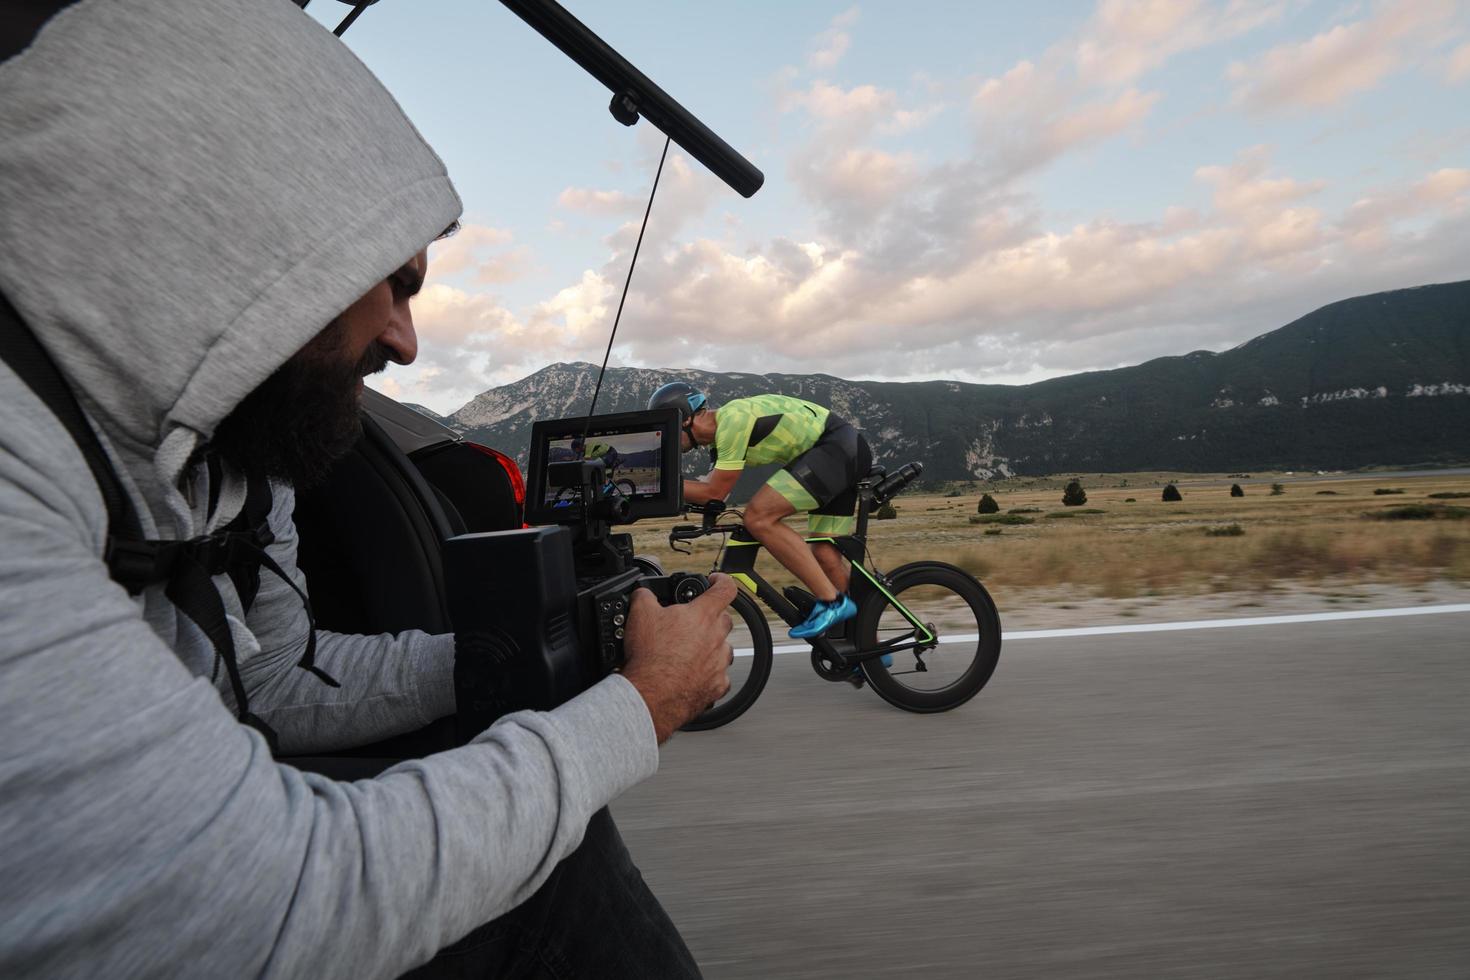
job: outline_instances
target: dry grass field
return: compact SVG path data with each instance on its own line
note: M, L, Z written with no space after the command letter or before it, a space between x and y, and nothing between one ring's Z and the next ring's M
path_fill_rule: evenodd
M1470 584L1470 475L1409 475L1383 473L1315 476L1252 474L1250 479L1218 475L1144 473L1079 476L1088 498L1081 507L1063 507L1062 488L1073 475L1016 480L896 498L897 518L871 522L869 540L878 567L888 568L923 557L955 563L981 578L997 597L1041 589L1078 598L1189 595L1271 589L1289 583L1418 585L1436 580ZM670 569L707 569L715 556L718 539L705 539L687 559L668 550L665 534L674 521L645 521L634 528L638 551L656 556ZM972 523L982 491L993 495L1000 512ZM1419 519L1383 519L1374 517L1407 506L1433 516ZM765 555L761 571L775 583L791 579ZM1161 500L1162 487L1173 480L1184 498L1168 504ZM1231 498L1230 485L1239 482L1246 496ZM1279 481L1282 493L1272 495L1272 481Z

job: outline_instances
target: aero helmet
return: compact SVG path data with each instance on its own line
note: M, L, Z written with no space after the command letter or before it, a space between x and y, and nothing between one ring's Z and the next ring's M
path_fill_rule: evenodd
M648 410L669 406L677 407L680 411L681 423L687 425L690 418L700 409L705 406L707 400L704 394L690 384L680 381L674 381L663 385L654 392L647 404Z

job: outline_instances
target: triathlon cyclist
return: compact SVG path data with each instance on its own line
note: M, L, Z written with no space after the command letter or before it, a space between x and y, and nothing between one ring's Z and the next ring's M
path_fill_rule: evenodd
M571 450L585 460L601 459L604 463L604 474L608 480L612 480L614 474L625 458L614 447L607 443L595 441L589 445L580 437L572 439Z
M598 441L587 444L584 438L579 436L572 440L571 449L576 455L585 460L602 460L604 464L604 474L606 492L610 494L616 492L615 478L619 467L627 458L617 451L611 444Z
M849 569L836 546L825 542L808 543L782 519L799 511L807 512L810 536L835 536L853 533L858 481L871 470L871 452L860 431L825 407L793 397L769 394L737 399L715 408L702 392L681 381L661 386L648 401L649 409L671 405L680 409L685 453L698 446L712 446L712 470L703 479L683 481L684 500L692 505L727 498L745 465L783 464L744 508L744 524L757 540L819 600L805 621L790 630L792 638L811 638L854 616L857 608L847 593Z

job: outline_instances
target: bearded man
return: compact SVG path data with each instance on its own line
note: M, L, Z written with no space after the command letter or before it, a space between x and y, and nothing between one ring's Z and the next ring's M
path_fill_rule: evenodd
M697 976L692 958L621 846L604 806L657 768L659 743L727 689L730 581L718 581L699 602L664 609L644 591L630 613L626 668L556 710L509 715L466 745L347 784L276 763L270 748L301 755L372 742L419 727L454 711L452 636L343 636L313 629L296 565L292 486L312 482L356 439L362 376L417 355L411 303L427 272L426 245L457 220L461 206L441 163L371 73L289 0L29 0L0 19L0 308L6 364L0 364L0 904L0 977L379 977L553 971L610 976ZM204 546L259 507L254 571ZM141 542L177 557L152 580L127 563ZM109 525L109 514L127 512L132 530Z

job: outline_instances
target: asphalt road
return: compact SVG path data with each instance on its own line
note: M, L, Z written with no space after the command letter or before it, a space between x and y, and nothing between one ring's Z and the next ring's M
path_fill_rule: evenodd
M1470 613L1409 618L1011 642L989 687L967 706L944 715L910 715L889 707L869 691L820 681L800 655L779 656L767 691L747 715L722 731L680 735L665 748L661 773L613 805L629 847L710 978L1018 977L1470 977Z

